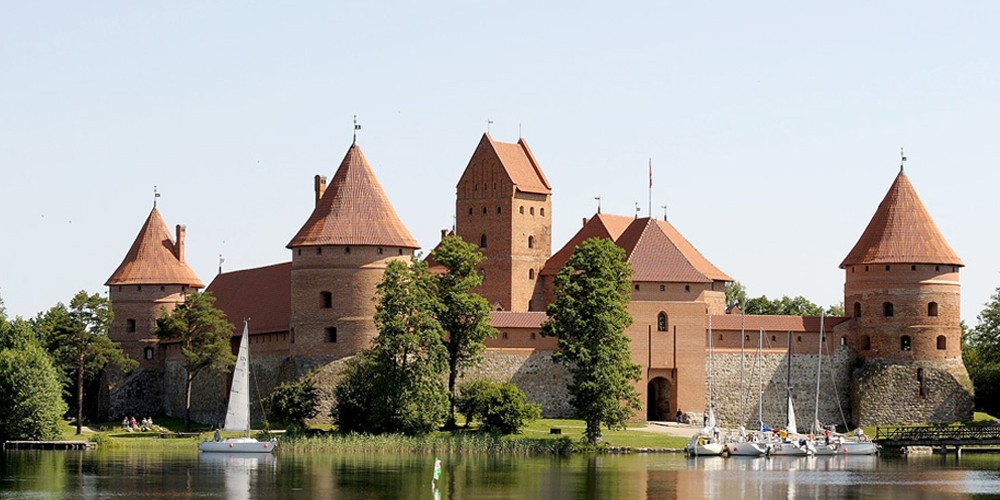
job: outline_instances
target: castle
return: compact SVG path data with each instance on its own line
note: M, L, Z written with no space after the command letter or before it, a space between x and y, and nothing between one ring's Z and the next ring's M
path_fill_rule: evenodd
M495 307L490 319L500 334L487 342L486 358L464 377L514 381L549 416L569 416L566 370L551 360L556 340L539 336L546 305L554 299L553 278L578 244L590 237L609 238L624 250L634 273L629 311L635 322L625 331L631 342L632 359L642 367L643 378L635 385L645 404L639 419L668 420L679 410L697 419L712 397L722 423L754 422L783 423L788 372L797 411L830 422L868 425L966 420L972 417L972 387L961 357L959 269L964 265L940 233L902 168L859 240L843 262L846 317L748 316L726 307L725 284L734 280L713 265L666 220L598 214L584 220L579 232L552 253L552 188L524 139L512 144L496 141L487 133L480 140L457 184L454 234L479 247L485 257L480 269L485 281L478 291ZM254 370L262 395L279 383L312 372L318 381L322 402L319 420L328 419L333 385L348 358L369 346L376 334L372 296L388 261L413 258L419 245L400 220L357 142L352 144L332 179L314 177L314 209L286 246L291 252L291 262L218 274L207 288L232 322L248 316ZM113 417L125 414L183 414L183 371L178 344L159 341L150 333L157 317L183 301L187 292L206 288L185 261L185 228L178 225L173 236L155 205L122 263L107 281L115 319L110 334L141 367L112 385L106 411ZM196 380L193 419L214 423L224 411L228 380L202 375ZM762 411L745 403L760 383L763 393ZM822 351L824 371L817 397L817 364Z

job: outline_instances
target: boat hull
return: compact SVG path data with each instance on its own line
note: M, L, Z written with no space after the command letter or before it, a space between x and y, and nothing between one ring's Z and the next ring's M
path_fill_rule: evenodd
M199 450L203 452L224 453L273 453L277 443L273 441L260 442L254 439L227 439L218 441L206 441L199 443Z
M730 456L764 456L767 452L767 446L760 443L743 442L741 443L730 443L726 445L726 450Z
M686 447L686 451L689 456L720 456L723 451L723 445L719 443L708 443L703 445L690 445Z
M794 443L781 442L783 443L778 443L772 444L769 453L772 456L808 456L812 454L810 449L806 446L802 446Z
M842 442L838 450L838 454L849 455L873 455L877 453L878 449L876 444L870 441L863 441L859 442Z

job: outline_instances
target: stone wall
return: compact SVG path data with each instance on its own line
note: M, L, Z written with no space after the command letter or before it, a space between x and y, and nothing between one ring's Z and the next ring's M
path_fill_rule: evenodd
M973 393L972 384L962 360L904 361L889 362L880 360L867 359L854 373L854 383L852 389L852 406L854 410L854 420L861 425L885 425L941 423L972 419L973 414Z
M109 408L101 410L103 415L112 420L116 421L122 418L135 416L137 420L162 414L161 402L163 391L163 370L151 368L138 368L126 375L115 369L110 369L105 372L103 388L108 388L108 397L101 400L109 401Z
M566 368L553 362L551 351L541 351L530 349L488 349L485 354L483 361L477 366L466 371L460 382L472 380L485 379L501 382L512 382L525 393L530 402L541 405L543 417L550 418L570 418L574 410L569 404L569 394L567 389L571 376Z
M721 425L734 427L739 425L743 405L747 403L746 428L755 429L760 418L758 406L759 374L763 373L763 422L770 426L784 427L786 423L788 364L788 355L782 351L764 352L757 369L756 352L747 350L744 356L743 387L740 386L741 373L740 352L716 352L714 356L714 373L707 373L708 380L714 380L717 418ZM850 349L838 346L832 355L823 356L822 378L820 382L818 418L824 423L842 425L844 418L851 419L850 394L852 369L855 357ZM818 356L809 354L793 354L791 364L792 396L799 431L805 432L810 429L816 407L816 383Z

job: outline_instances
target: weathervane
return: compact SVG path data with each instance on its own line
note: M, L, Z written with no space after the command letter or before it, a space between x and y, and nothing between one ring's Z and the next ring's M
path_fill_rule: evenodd
M222 253L220 253L219 256L219 263L218 274L222 274L223 270L223 264L225 261Z
M601 212L601 196L597 196L594 198L597 202L597 213L600 214Z
M907 160L907 156L906 158L903 148L901 146L900 151L901 162L900 165L900 173L904 173L904 162L908 161Z
M357 131L362 129L360 123L359 125L357 119L357 115L353 115L353 128L354 132L353 139L353 143L356 144L357 136Z
M668 216L667 211L668 206L666 205L662 205L661 207L663 210L664 211L663 220L666 221L668 220Z
M153 208L155 209L157 206L157 198L161 197L159 191L158 193L157 187L158 186L154 185L154 203Z
M639 202L635 202L635 214L634 218L637 219L640 211L639 204Z
M491 119L487 119L487 133L490 133L490 126L495 122Z

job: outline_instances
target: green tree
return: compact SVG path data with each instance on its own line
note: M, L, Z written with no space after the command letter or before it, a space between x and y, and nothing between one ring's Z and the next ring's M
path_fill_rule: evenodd
M976 407L993 415L1000 414L1000 287L995 292L977 317L978 324L970 330L963 322L963 360L974 386Z
M475 419L481 419L483 424L483 430L503 434L518 433L527 423L540 417L541 409L539 405L528 402L525 393L511 382L499 383L486 380L479 380L461 385L461 396L458 401L458 407L460 411L466 418L466 428Z
M435 301L433 294L434 280L423 261L393 261L388 264L382 282L377 286L375 323L379 331L371 349L359 355L349 364L344 376L335 389L336 403L331 413L342 432L350 432L424 434L436 429L448 414L448 398L441 379L447 366L447 353L441 341L443 330L434 315Z
M103 369L109 364L116 366L125 371L133 369L138 363L124 354L120 346L107 336L112 319L111 301L95 293L91 295L81 290L71 300L68 308L60 302L40 317L39 329L58 369L66 375L67 390L72 385L76 415L76 434L82 434L84 398L84 389L87 382L99 377Z
M179 341L186 375L185 386L185 414L184 421L185 431L190 431L190 411L193 380L198 374L207 369L211 374L220 375L228 373L234 365L236 358L232 351L231 343L234 327L227 319L225 313L214 306L215 298L210 292L195 292L186 296L184 303L180 304L171 312L163 314L157 321L154 333L162 340Z
M57 438L61 434L60 427L67 408L61 396L61 386L51 359L42 348L31 329L29 323L18 318L12 322L8 320L0 301L0 395L0 442L13 438L20 438L44 440Z
M485 298L470 290L482 283L483 279L476 267L484 258L476 247L453 235L445 237L431 255L431 259L445 268L446 272L436 278L435 314L445 333L442 339L448 355L448 377L449 415L445 426L454 429L457 395L456 382L463 370L480 362L485 347L484 340L495 337L497 332L490 324L490 304Z
M738 305L742 308L744 304L746 304L748 299L746 289L744 285L738 281L726 283L725 288L726 305Z
M319 401L317 392L311 376L307 375L299 380L286 382L279 385L268 395L264 402L267 407L272 418L277 421L292 424L304 428L307 419L313 418L316 414Z
M611 428L623 428L627 419L641 406L634 384L641 375L640 366L631 361L628 338L623 332L633 321L627 310L630 294L632 270L626 261L624 251L609 239L590 238L577 247L564 267L555 277L556 290L554 302L547 307L548 318L542 326L542 334L557 338L558 351L552 356L554 360L565 365L573 377L569 387L570 403L586 424L585 439L595 444L601 440L601 423Z

